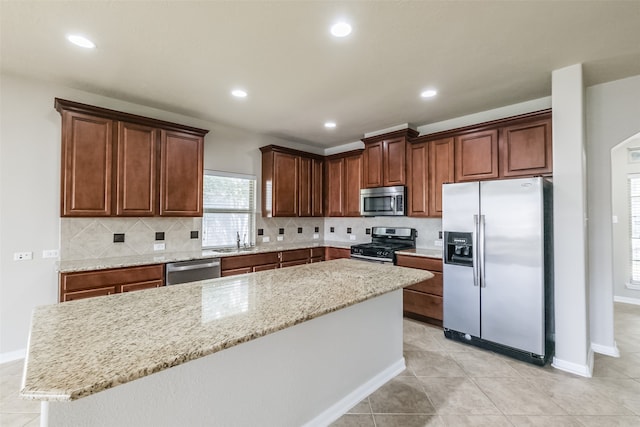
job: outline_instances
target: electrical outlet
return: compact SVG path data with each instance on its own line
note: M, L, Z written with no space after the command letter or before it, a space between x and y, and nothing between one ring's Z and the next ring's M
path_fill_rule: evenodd
M355 239L356 241L356 236L352 234L349 235L350 240L354 241Z
M161 251L165 250L165 243L154 243L153 247L154 251Z
M59 251L54 249L55 250L43 250L42 254L42 258L58 258L59 254Z
M313 239L319 239L319 235L320 234L317 233L313 234Z
M263 236L262 238L262 242L264 243L268 243L270 241L270 237L267 236Z
M277 236L277 241L282 241L284 240L284 236Z
M14 261L28 260L32 260L33 256L33 252L16 252L13 257Z

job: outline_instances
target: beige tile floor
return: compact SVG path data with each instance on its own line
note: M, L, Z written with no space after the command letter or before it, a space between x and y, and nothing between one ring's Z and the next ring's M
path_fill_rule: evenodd
M404 346L407 369L354 407L345 415L333 424L334 427L352 426L357 427L488 426L600 427L611 426L640 426L640 306L615 304L616 339L621 353L620 358L595 355L594 378L588 379L558 371L548 366L541 368L469 346L446 340L440 329L405 318ZM23 360L0 365L0 427L38 426L40 406L37 402L23 400L18 397Z
M404 324L404 349L407 369L354 407L345 415L334 423L333 427L363 427L518 426L570 427L640 426L640 306L615 304L616 339L621 353L620 359L596 355L593 378L589 379L559 371L548 365L542 368L446 339L441 329L407 319Z

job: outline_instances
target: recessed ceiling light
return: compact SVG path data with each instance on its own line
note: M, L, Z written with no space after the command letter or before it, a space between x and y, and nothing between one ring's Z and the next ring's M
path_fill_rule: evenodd
M324 123L324 127L327 128L331 129L336 127L336 123L331 121L329 121Z
M331 27L331 34L335 36L336 37L344 37L350 34L352 30L352 29L351 25L345 22L338 22Z
M90 49L95 48L96 45L90 40L83 36L79 35L68 35L67 38L70 42L76 45L81 47Z
M428 89L430 90L426 90L421 93L421 97L425 98L429 98L434 97L437 93L437 91L432 89Z
M233 89L231 93L234 97L243 98L247 97L247 93L245 90L239 89L235 89L234 91Z

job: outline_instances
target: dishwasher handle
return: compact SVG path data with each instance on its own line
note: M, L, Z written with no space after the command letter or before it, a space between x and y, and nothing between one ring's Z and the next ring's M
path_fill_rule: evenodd
M190 265L182 266L178 266L170 264L167 264L167 272L174 272L194 270L198 269L215 267L220 266L220 261L211 261L213 262L202 263Z

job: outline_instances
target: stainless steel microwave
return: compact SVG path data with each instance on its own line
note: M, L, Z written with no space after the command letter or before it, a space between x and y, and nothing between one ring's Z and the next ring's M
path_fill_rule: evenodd
M360 211L362 216L402 216L406 215L406 186L394 186L392 187L383 187L363 189L360 190Z

